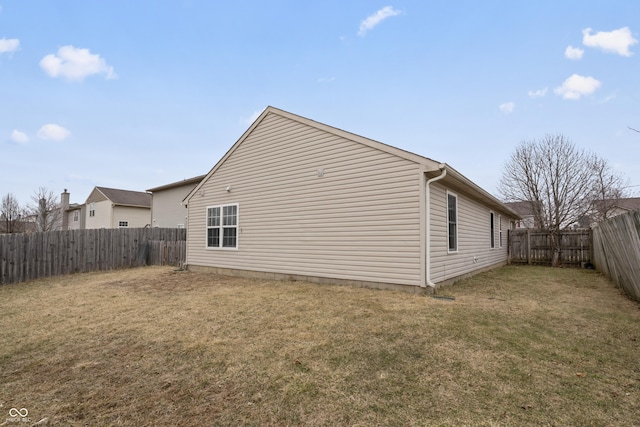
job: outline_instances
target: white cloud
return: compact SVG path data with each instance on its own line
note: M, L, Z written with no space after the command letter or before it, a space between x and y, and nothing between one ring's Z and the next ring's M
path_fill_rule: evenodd
M619 29L608 32L598 32L591 36L592 28L587 28L583 30L583 45L590 47L599 48L605 52L614 53L628 57L633 54L629 51L629 47L639 42L635 39L634 39L630 30L627 26Z
M579 99L584 95L590 95L601 86L601 82L590 76L587 77L576 74L574 74L566 79L561 86L553 90L556 94L560 95L565 99Z
M81 81L88 76L95 74L104 74L106 79L116 79L117 75L114 71L113 67L107 65L106 61L97 54L92 54L88 49L78 48L68 45L59 48L57 54L51 54L47 55L40 61L40 65L43 70L52 77L63 77L71 81Z
M13 52L17 50L19 47L20 43L19 39L9 39L4 38L0 39L0 54L5 53Z
M504 114L509 114L513 112L515 108L515 103L513 102L508 102L501 104L499 107L500 111Z
M37 133L38 138L45 140L61 141L67 138L71 135L71 132L65 128L56 124L47 124L42 126Z
M528 96L532 98L537 98L546 96L548 90L549 89L545 87L544 89L535 90L535 91L530 90L528 93Z
M584 50L579 48L575 48L572 46L568 46L565 51L565 57L569 59L576 60L577 60L581 59L584 53Z
M25 144L29 142L29 138L27 134L16 129L15 128L12 132L11 137L12 141L17 142L15 143Z
M392 6L386 6L373 14L369 16L363 21L361 22L358 33L359 36L364 37L367 31L371 30L381 23L384 20L390 17L398 15L402 12L394 9Z

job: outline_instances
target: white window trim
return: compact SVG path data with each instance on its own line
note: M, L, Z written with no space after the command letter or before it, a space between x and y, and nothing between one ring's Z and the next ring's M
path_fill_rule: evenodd
M121 228L128 228L129 226L129 221L125 220L119 220L118 223L118 227ZM125 224L127 225L123 225L123 223Z
M458 253L459 247L459 208L458 197L456 193L451 192L447 190L446 193L446 213L445 217L446 225L446 234L447 254L454 254ZM449 196L453 196L455 199L455 211L456 215L455 230L455 249L451 249L449 245Z
M239 224L239 203L228 203L226 204L206 206L205 211L205 249L210 250L232 250L230 251L238 250L239 246L239 233L240 229ZM236 247L222 247L223 237L223 228L234 228L227 226L223 226L223 207L234 206L236 207L236 222L235 226L236 232ZM208 229L213 227L207 226L208 218L208 210L211 208L220 208L220 225L216 227L220 229L219 240L221 246L215 247L208 245Z
M498 224L499 238L498 242L499 244L499 248L502 248L503 246L502 238L503 238L502 220L502 216L500 215L498 215Z

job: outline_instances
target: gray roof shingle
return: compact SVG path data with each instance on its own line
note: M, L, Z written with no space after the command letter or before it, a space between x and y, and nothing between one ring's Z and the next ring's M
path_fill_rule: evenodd
M134 191L115 189L103 187L96 187L101 193L115 204L119 205L151 208L152 196L150 193Z

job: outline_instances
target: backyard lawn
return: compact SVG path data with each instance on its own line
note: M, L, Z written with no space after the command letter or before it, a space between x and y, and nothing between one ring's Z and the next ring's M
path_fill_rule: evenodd
M220 426L628 426L640 426L640 308L596 271L509 265L439 290L438 298L396 292L311 284L234 278L155 267L66 276L0 287L0 425L39 425Z

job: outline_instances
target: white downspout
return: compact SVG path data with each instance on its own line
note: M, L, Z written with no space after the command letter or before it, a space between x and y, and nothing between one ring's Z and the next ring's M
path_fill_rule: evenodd
M430 255L431 233L431 222L430 218L431 214L430 203L430 184L434 182L444 178L446 175L446 171L445 164L440 164L439 167L442 173L438 176L434 177L430 179L426 182L426 229L427 233L426 242L426 285L427 285L435 289L436 284L431 281L431 262Z

